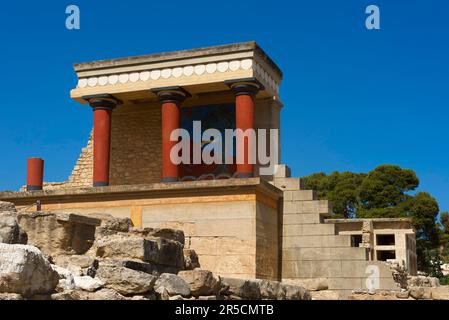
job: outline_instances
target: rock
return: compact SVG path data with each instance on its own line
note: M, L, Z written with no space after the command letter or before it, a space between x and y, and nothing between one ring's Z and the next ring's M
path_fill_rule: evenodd
M18 223L17 216L15 212L0 212L0 243L15 244L27 244L27 236L25 232L21 229Z
M17 214L20 227L24 229L28 237L28 243L37 247L45 254L54 257L61 255L83 254L93 245L95 230L96 226L100 224L100 220L79 214L65 213L36 212L32 214L24 213Z
M437 287L431 288L431 298L434 300L449 300L449 286L439 286L441 287Z
M408 299L409 297L410 291L408 290L402 290L396 293L396 297L399 299Z
M159 238L150 239L146 239L139 237L132 237L117 235L100 239L96 241L93 251L95 256L103 258L136 259L146 262L150 262L162 265L174 267L181 269L184 267L184 261L182 245L178 242Z
M286 292L285 292L283 287L280 282L275 281L259 280L260 295L262 299L277 300L284 300L286 296Z
M72 290L67 290L67 291L56 293L51 295L50 298L52 300L80 300L81 298L79 292Z
M14 244L15 245L4 244L0 244L0 292L16 293L27 296L52 292L58 284L59 278L58 274L52 268L48 260L44 258L40 250L33 246Z
M96 278L100 279L105 285L105 287L112 289L123 295L140 294L145 293L152 290L156 281L156 277L152 275L143 272L121 267L101 265L96 272Z
M439 280L439 279L435 277L419 276L409 276L407 280L408 286L423 287L436 287L440 285Z
M17 211L15 205L13 203L9 202L0 201L0 212L6 211L11 212L15 212Z
M188 284L191 294L196 297L201 296L217 295L220 291L221 287L219 278L214 277L213 273L207 270L195 269L196 270L180 271L177 275L182 278Z
M340 300L340 294L335 291L329 290L324 290L320 291L312 291L310 292L312 301L313 300Z
M68 256L64 255L62 256L57 256L54 260L56 264L65 268L70 271L73 275L78 276L88 275L94 278L96 268L98 268L98 261L94 257L83 255L76 255Z
M328 288L328 282L327 278L312 278L310 279L283 279L282 282L286 284L294 285L303 287L308 290L310 291L314 291L327 290Z
M22 296L20 294L14 293L0 293L0 301L3 300L24 300Z
M398 300L398 298L394 295L396 294L386 293L377 293L373 294L363 293L353 293L348 296L348 300Z
M202 296L198 297L198 300L204 300L208 301L213 300L218 300L217 296Z
M174 267L165 266L154 263L143 262L131 260L113 259L104 259L98 263L101 265L105 265L123 267L134 270L143 272L157 276L163 273L174 273L174 274L178 273L179 269Z
M55 289L58 292L62 292L70 290L74 290L76 286L75 287L74 275L67 269L60 267L56 265L52 265L53 270L57 272L60 280L59 280L58 284Z
M106 288L99 290L95 292L91 292L87 293L87 296L83 299L90 300L126 300L126 297L125 297L114 290Z
M185 236L183 231L181 230L172 229L164 228L145 228L141 229L131 229L129 233L134 234L141 236L145 238L162 238L164 239L176 241L183 245L185 244Z
M180 277L176 275L167 273L163 273L157 280L154 286L155 291L162 296L165 290L170 296L179 295L186 297L190 295L190 290L188 285L185 280Z
M259 285L259 281L255 280L249 280L234 278L223 278L224 282L230 286L228 290L230 295L234 295L244 298L242 299L255 300L260 300L261 294Z
M104 283L98 279L93 278L88 276L75 276L74 278L75 288L81 290L92 292L97 290L103 287Z
M413 287L409 287L410 292L410 296L417 300L422 299L431 299L431 288L429 287L421 287L411 286Z
M168 300L175 300L173 301L180 300L184 300L184 298L180 295L174 295L176 296L169 297Z
M190 249L185 249L183 250L184 256L184 269L187 270L193 270L196 268L200 268L200 264L199 261L198 256L194 250Z
M288 300L311 300L311 296L309 291L304 288L299 286L289 285L283 284L282 286L285 292L285 299Z

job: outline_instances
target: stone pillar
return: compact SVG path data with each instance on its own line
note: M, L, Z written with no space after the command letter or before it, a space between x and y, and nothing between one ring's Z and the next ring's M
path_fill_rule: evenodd
M110 155L111 133L111 120L112 110L121 102L108 94L102 94L100 95L96 95L84 97L83 98L88 101L93 110L94 116L94 123L93 146L94 150L93 169L93 187L109 186L109 180Z
M43 188L43 180L44 164L44 160L40 158L28 158L27 161L27 191L31 191L42 190Z
M186 91L179 87L167 87L163 88L153 89L152 92L156 93L162 104L162 182L175 182L179 180L178 166L171 161L170 156L171 149L177 144L177 141L171 141L170 136L172 132L180 127L180 105L185 99L189 95Z
M257 80L250 78L252 79L245 79L234 81L226 81L225 83L229 85L233 92L236 98L235 102L236 108L236 129L240 129L242 131L237 131L236 138L238 139L244 139L244 143L237 146L236 154L238 159L238 155L243 153L244 157L243 163L236 163L236 176L240 178L246 178L253 177L253 164L250 163L249 158L249 142L244 132L249 129L254 129L254 112L255 104L254 99L259 90L263 89L262 85Z

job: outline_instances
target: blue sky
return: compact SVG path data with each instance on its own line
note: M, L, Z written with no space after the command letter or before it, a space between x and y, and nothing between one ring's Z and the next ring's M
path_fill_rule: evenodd
M2 40L0 86L1 92L0 143L0 189L15 190L25 183L27 156L40 156L46 160L45 181L61 181L67 178L87 138L92 125L92 110L69 99L69 91L77 83L72 63L254 40L276 61L285 74L280 93L285 106L282 112L282 160L291 166L295 177L317 172L345 171L366 172L381 164L396 164L416 171L421 181L420 190L428 191L438 199L442 210L449 210L449 143L448 139L449 99L449 26L447 22L449 3L443 0L399 0L269 1L82 1L27 1L2 3L0 14L0 36ZM81 30L70 31L65 28L65 7L70 4L77 4L81 11ZM365 27L365 8L370 4L379 5L381 12L381 30L368 31Z

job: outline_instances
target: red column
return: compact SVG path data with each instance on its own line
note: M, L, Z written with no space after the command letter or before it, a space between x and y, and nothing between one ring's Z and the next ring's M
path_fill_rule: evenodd
M93 187L109 186L110 148L111 142L111 119L112 111L119 102L119 101L110 95L98 95L94 96L84 97L92 107L94 115L94 126L93 147L94 151L93 162Z
M170 136L172 132L180 127L180 111L179 109L181 104L188 95L186 91L179 87L170 87L166 88L162 88L151 90L157 94L159 99L162 103L162 182L175 182L179 180L178 166L171 161L170 156L171 149L177 144L177 141L171 141Z
M244 132L248 129L254 129L254 110L255 106L254 101L255 96L262 86L259 83L253 80L254 81L237 81L227 82L236 96L236 129L240 129ZM240 164L236 163L236 176L240 178L248 178L253 176L253 164L250 163L249 158L249 145L248 138L245 138L244 143L236 150L237 156L243 153L244 157L244 162ZM238 131L237 135L237 139L241 139L241 135Z
M43 188L43 182L44 164L44 160L40 158L28 158L27 161L27 191L31 191L42 190Z

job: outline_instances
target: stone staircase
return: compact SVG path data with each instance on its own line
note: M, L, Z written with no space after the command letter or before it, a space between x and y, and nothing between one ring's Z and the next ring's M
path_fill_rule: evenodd
M345 297L353 290L367 289L366 284L372 268L379 271L379 289L398 289L393 279L390 267L385 263L377 261L369 261L368 251L362 247L351 247L351 235L339 235L335 223L324 223L324 219L331 217L332 213L332 205L326 200L318 200L316 192L312 190L305 190L303 181L299 178L289 177L291 171L283 166L277 172L272 183L278 188L284 191L283 206L282 253L282 279L297 280L321 278L327 278L329 289L340 291L340 296Z

